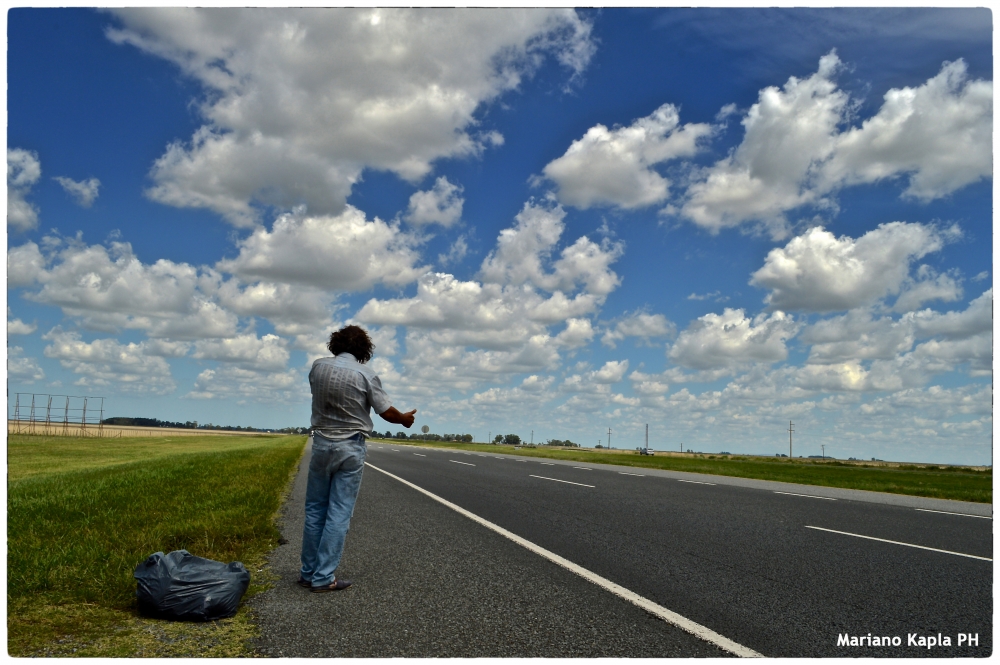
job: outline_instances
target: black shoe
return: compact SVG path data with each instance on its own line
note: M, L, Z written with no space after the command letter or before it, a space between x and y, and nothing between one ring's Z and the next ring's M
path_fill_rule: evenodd
M336 579L329 585L317 587L314 586L310 589L312 593L321 593L333 591L337 591L345 589L352 585L352 581L340 579Z
M311 584L310 582L305 580L300 577L297 581L296 583L300 586L304 588L311 589Z

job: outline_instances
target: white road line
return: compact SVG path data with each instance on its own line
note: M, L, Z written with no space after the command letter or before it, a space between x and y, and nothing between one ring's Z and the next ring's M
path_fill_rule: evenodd
M971 517L986 519L993 519L989 516L984 516L968 514L933 510L927 509L914 509L918 511L935 513L951 515Z
M824 497L811 495L798 494L785 492L776 491L773 493L779 494L811 498L836 501L838 499L828 497Z
M578 483L557 479L545 477L529 474L530 477L545 479L568 484L572 484L591 488L595 488L595 486Z
M454 460L448 460L451 462L460 464L464 465L473 466L477 466L474 464L472 464L458 461Z
M427 456L423 454L422 454L414 453L415 456Z
M619 472L620 475L627 475L641 477L645 477L645 475L643 474L636 474L625 472Z
M546 465L555 465L552 463L541 463L539 464Z
M713 486L717 484L713 483L710 483L699 481L676 479L680 482L691 483L696 484L711 485Z
M576 469L587 470L589 471L593 469L586 467L572 467Z
M518 462L525 462L526 464L527 460L515 460Z
M984 557L929 547L868 536L818 527L805 525L805 528L813 529L877 541L905 546L926 550L949 554L992 562L992 558Z
M486 527L550 561L574 573L673 625L729 652L742 657L762 657L764 656L672 611L578 565L466 510L414 484L366 462L366 465L420 492L436 501Z
M389 449L395 452L399 452L399 450L397 449Z

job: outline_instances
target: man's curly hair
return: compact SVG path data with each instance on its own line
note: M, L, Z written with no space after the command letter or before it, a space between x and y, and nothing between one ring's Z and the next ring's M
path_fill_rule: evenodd
M375 346L365 330L355 325L349 325L331 334L327 347L334 356L346 352L354 356L359 363L365 363L371 359Z

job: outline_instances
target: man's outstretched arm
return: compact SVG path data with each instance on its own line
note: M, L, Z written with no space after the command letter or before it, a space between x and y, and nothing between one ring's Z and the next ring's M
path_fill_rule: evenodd
M414 423L414 414L418 410L414 409L403 414L394 407L390 406L385 412L379 414L381 418L391 423L403 425L405 428L409 428Z

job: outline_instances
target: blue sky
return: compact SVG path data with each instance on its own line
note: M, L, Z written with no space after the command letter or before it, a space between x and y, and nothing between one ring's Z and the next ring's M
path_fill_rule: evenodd
M364 325L376 340L375 366L395 404L438 433L509 434L597 443L636 447L648 423L653 448L774 454L787 451L787 422L795 421L797 454L935 462L992 463L992 13L981 9L665 9L581 10L154 10L16 9L8 11L8 391L104 396L108 414L265 427L299 426L309 422L307 371L330 331L348 322ZM377 431L398 429L375 418Z

